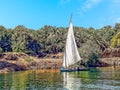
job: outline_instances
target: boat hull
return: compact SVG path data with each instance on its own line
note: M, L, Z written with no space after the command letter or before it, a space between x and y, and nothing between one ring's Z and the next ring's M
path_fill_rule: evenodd
M69 72L82 71L88 71L90 69L84 68L74 69L70 69L62 68L59 70L62 72Z

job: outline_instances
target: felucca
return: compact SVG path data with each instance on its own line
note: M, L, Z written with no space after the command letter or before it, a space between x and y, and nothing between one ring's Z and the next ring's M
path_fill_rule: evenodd
M88 70L85 68L81 68L77 67L71 68L69 67L73 65L76 63L81 61L81 58L78 51L75 39L73 29L72 21L72 17L71 16L70 20L68 32L67 37L65 49L63 59L63 67L59 70L62 72L68 72L75 71L79 71Z

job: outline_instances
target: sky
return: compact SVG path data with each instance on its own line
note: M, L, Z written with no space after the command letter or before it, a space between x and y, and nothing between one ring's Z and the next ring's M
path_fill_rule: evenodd
M45 26L45 25L49 25L59 27L68 27L71 13L72 13L72 21L74 26L83 27L87 28L92 27L98 29L104 27L102 26L110 25L114 27L115 23L119 23L120 21L120 0L0 0L0 25L2 25L7 28L14 28L19 25L24 25L25 27L37 30Z

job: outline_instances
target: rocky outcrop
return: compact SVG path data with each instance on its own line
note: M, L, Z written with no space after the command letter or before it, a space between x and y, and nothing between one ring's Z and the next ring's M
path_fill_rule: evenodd
M8 61L0 61L0 72L5 72L18 71L26 70L27 68L26 67L22 65L23 66L15 64L7 62Z
M16 71L20 71L29 69L28 66L29 66L29 62L25 60L27 59L26 58L30 57L29 56L25 54L21 53L3 53L5 54L0 54L0 72L7 72Z

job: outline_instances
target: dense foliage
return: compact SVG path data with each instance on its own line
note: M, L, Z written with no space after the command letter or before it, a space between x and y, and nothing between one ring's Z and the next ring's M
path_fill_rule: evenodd
M116 47L120 47L120 33L116 33L118 34L114 36L111 40L111 46Z
M49 26L45 26L42 28L38 30L29 29L24 26L20 25L12 29L8 29L3 26L0 26L0 53L7 52L18 52L31 53L38 54L42 56L42 54L46 54L53 53L63 52L66 40L67 32L68 28L58 27ZM84 62L88 62L92 63L88 60L92 60L92 56L93 54L96 59L98 55L100 57L105 50L111 46L116 47L120 47L120 32L119 34L120 28L120 24L118 23L114 25L116 26L114 27L109 26L105 26L102 28L97 30L91 27L89 28L78 27L74 27L74 29L75 39L77 43L77 47L79 48L79 52L81 56L84 60Z

